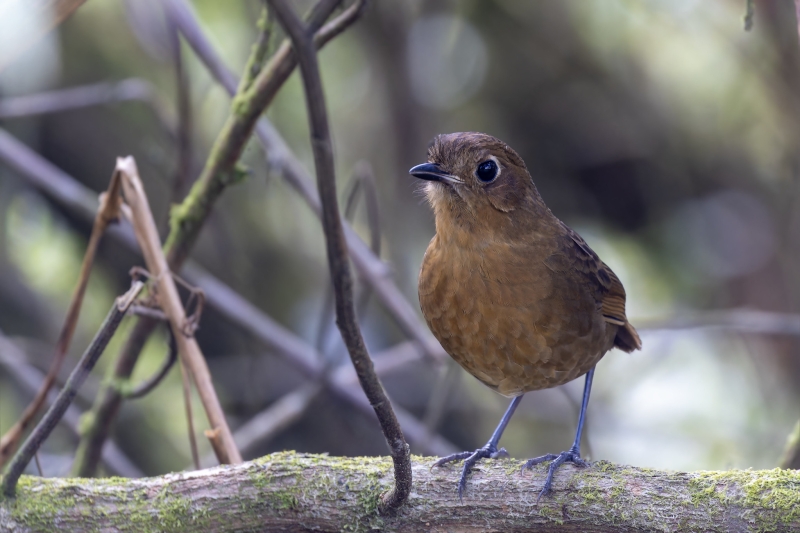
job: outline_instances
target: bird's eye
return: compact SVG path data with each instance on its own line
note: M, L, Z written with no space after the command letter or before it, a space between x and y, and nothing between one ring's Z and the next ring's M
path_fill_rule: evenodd
M498 173L498 169L497 165L494 160L488 160L479 164L476 171L476 174L479 180L485 183L489 183L495 179Z

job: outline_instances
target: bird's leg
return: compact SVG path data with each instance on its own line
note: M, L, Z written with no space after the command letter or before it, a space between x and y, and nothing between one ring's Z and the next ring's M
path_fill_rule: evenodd
M575 440L571 448L559 454L549 454L528 460L523 466L521 470L529 469L538 464L548 461L552 461L549 467L544 486L537 500L551 491L552 479L557 468L566 462L571 462L577 466L584 467L589 464L580 457L580 444L591 387L595 368L593 367L586 375L584 390Z
M506 427L522 398L522 394L513 399L487 444L473 452L466 451L449 455L438 460L433 466L438 467L453 461L464 460L464 464L458 486L458 491L459 499L463 499L463 494L466 487L466 478L473 465L479 460L483 458L488 458L507 457L508 454L504 448L497 448L500 439Z

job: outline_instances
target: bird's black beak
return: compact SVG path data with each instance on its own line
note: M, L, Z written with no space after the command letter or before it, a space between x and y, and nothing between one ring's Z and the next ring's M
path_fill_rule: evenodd
M409 170L409 174L417 178L432 181L440 181L447 173L442 170L437 164L431 163L425 163L423 164L417 165Z
M464 183L458 178L451 175L442 169L438 164L432 163L425 163L413 167L409 170L409 174L417 178L432 181L442 182L456 184Z

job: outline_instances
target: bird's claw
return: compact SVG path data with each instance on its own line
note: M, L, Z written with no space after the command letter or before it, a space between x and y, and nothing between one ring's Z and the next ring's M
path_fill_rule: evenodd
M466 487L466 482L467 476L471 469L480 459L487 458L492 458L490 459L509 457L509 455L505 448L498 449L492 445L488 444L483 447L478 449L473 452L466 451L449 455L438 460L430 468L442 466L448 463L464 459L464 463L458 485L458 492L459 500L463 502L463 497Z
M558 467L566 462L570 462L579 467L587 467L589 463L582 459L578 450L574 448L559 454L548 454L528 460L522 467L521 472L534 466L548 461L552 461L548 468L547 476L542 490L537 498L537 502L544 496L551 492L552 488L552 483L554 474Z

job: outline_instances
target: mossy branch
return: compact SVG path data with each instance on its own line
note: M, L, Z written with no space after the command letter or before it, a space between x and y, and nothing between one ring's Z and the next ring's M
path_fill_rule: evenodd
M256 125L257 120L270 104L280 88L294 69L297 63L288 41L286 40L256 76L246 72L240 87L231 104L231 113L218 136L199 177L182 203L174 207L170 214L170 232L164 246L170 266L177 270L182 265L189 253L214 204L227 187L240 181L246 174L238 164L239 158ZM308 16L308 28L312 34L321 28L340 0L319 0ZM263 47L256 44L248 61L249 67L263 62Z
M568 466L557 472L553 492L536 504L537 489L544 480L545 466L536 467L532 473L520 474L521 461L509 459L483 461L471 476L463 505L455 494L458 467L430 469L434 459L415 457L413 463L415 486L408 501L394 517L380 517L377 512L379 496L393 484L390 458L344 458L286 452L274 454L249 463L138 480L115 478L97 480L21 478L16 499L0 500L0 531L19 533L37 531L138 531L224 532L229 531L455 531L704 531L797 531L800 526L800 472L785 470L678 473L628 467L599 462L585 469Z

